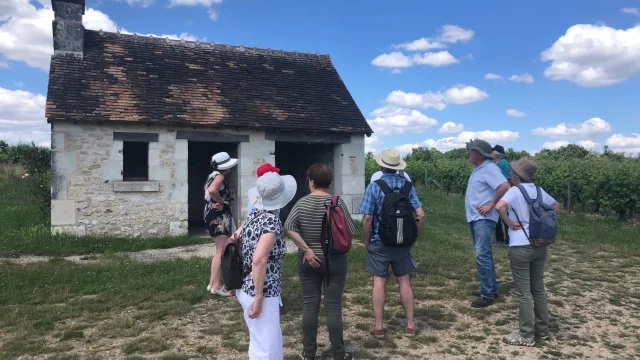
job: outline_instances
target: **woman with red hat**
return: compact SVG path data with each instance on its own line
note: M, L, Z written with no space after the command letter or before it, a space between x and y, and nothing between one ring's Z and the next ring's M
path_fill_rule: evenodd
M259 178L266 173L272 172L277 173L279 174L280 170L279 168L275 167L268 163L266 163L258 167L258 168L256 172L258 177ZM249 198L247 210L247 214L251 212L251 211L254 207L251 200ZM279 217L279 214L280 210L277 210L277 214Z

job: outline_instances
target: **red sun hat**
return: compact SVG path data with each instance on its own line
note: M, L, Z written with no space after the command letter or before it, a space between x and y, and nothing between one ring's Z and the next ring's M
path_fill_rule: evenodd
M260 177L266 173L270 172L279 173L280 171L280 169L272 166L271 164L267 163L266 163L258 167L258 168L256 172L258 177Z

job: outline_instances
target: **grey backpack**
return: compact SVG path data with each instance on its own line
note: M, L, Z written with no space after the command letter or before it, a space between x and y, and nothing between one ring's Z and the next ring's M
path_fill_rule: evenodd
M524 227L515 211L514 212L519 223L523 231L529 240L530 244L535 247L546 246L551 245L555 241L557 233L557 213L550 204L545 204L542 200L542 189L537 185L535 185L537 192L537 199L531 199L526 190L521 184L516 186L521 192L527 203L529 211L529 235L524 229Z

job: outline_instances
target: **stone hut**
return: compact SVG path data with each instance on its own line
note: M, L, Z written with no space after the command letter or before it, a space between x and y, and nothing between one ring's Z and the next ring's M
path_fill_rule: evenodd
M209 160L214 153L224 151L240 159L239 164L228 176L234 199L234 217L238 223L246 216L247 190L256 184L256 167L267 161L281 168L282 173L295 176L299 185L298 198L307 193L306 169L314 162L324 162L333 166L335 177L332 192L342 195L355 217L364 191L364 140L372 131L327 55L291 52L86 30L83 26L84 0L52 0L54 12L53 31L54 52L50 69L46 115L52 131L52 231L81 235L142 236L178 236L203 228L204 183L210 170Z

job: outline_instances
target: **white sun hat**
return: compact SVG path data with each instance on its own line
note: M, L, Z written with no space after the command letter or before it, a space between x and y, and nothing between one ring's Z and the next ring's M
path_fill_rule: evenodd
M297 189L297 184L295 178L289 175L282 176L277 173L269 172L261 176L257 181L256 186L252 188L248 191L248 195L251 202L256 209L272 211L280 209L287 205L292 200L296 193Z
M239 159L231 158L227 152L220 152L212 156L211 161L212 166L216 165L218 170L226 170L231 168L237 165Z

